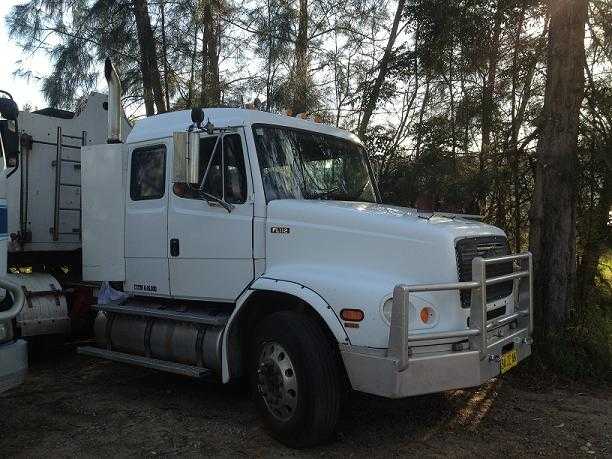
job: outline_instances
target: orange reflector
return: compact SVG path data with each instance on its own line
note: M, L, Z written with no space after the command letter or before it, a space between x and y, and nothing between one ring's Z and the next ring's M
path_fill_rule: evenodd
M421 320L423 323L427 323L432 315L430 309L431 308L426 307L422 309L421 308L420 315Z
M355 322L359 322L363 320L364 318L364 313L362 310L356 309L345 309L341 310L340 315L343 320Z

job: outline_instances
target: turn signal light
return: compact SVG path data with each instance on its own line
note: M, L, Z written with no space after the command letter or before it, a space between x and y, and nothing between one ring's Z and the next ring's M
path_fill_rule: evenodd
M357 322L361 322L364 318L364 313L362 310L356 309L343 309L340 313L341 318L346 321Z
M420 314L420 318L422 322L426 324L432 319L434 314L432 309L428 307L426 307L421 309Z

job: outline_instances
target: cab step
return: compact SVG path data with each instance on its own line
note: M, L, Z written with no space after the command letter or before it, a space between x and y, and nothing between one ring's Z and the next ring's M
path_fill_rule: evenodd
M189 365L182 364L130 354L123 353L89 346L76 348L79 354L101 358L117 362L163 371L195 378L200 378L209 376L213 373L210 369Z
M205 325L220 326L224 326L227 322L229 317L229 313L225 311L215 310L198 310L194 308L183 308L154 305L146 305L129 303L122 305L111 304L103 305L92 305L94 310L117 314L130 315L168 320L180 322L186 322Z

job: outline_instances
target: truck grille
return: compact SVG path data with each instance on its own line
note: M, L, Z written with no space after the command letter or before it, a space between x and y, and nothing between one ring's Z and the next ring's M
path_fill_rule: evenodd
M459 282L472 281L472 259L478 256L485 258L506 255L510 252L506 237L502 236L480 236L478 237L465 238L456 242L456 253ZM513 282L510 281L487 286L487 303L489 303L509 296L512 292L513 288ZM505 262L487 266L487 278L495 277L513 272L513 266L512 262ZM471 291L466 290L460 292L462 308L468 308L471 306Z

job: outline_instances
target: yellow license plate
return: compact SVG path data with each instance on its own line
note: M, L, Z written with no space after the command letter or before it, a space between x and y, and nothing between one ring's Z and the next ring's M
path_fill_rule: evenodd
M502 354L501 359L501 374L505 373L518 364L518 355L516 349L514 349L506 353Z

